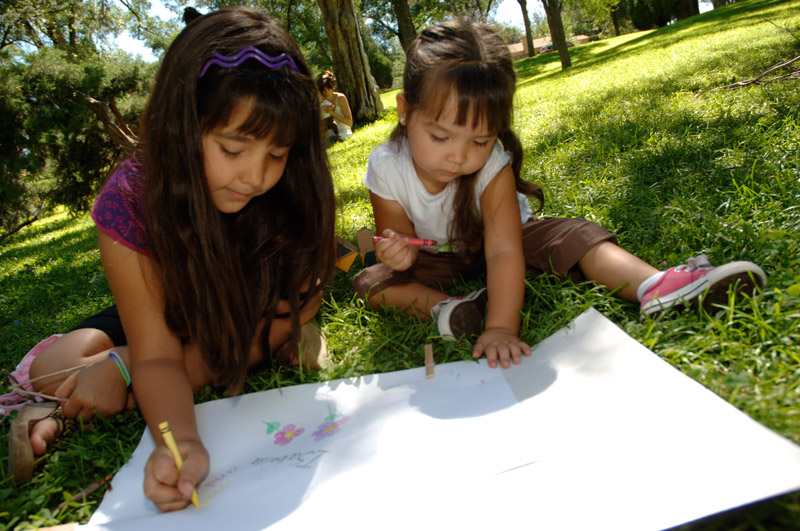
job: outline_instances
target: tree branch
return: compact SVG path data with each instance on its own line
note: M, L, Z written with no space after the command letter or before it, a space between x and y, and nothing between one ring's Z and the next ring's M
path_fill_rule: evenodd
M26 226L31 224L36 221L41 213L46 197L43 197L41 200L39 205L33 216L16 227L12 229L4 234L0 235L0 243L6 239L20 230Z
M88 107L100 120L103 124L106 132L116 144L126 149L132 149L137 145L138 139L124 122L112 98L112 107L102 101L97 100L88 95L85 100ZM119 124L112 115L112 111L119 122Z
M770 20L765 21L775 26L780 29L782 29L787 32L796 40L800 41L800 37L796 35L789 29L783 26L779 26L779 25Z
M736 82L722 87L720 88L728 89L744 87L756 83L768 74L776 70L787 66L799 60L800 60L800 56L785 62L774 66L768 69L753 79ZM796 74L796 71L794 73L779 77L774 79L781 79L786 77L790 77Z

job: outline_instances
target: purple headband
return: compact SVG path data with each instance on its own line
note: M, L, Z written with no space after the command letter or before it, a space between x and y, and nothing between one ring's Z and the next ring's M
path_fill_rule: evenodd
M212 56L204 65L198 77L201 78L212 64L216 64L224 68L232 68L238 66L247 60L252 58L257 60L269 68L273 69L277 69L287 65L292 70L296 72L301 73L292 57L288 53L283 53L278 56L271 56L259 49L253 46L249 46L230 56L226 56L216 52L212 54Z

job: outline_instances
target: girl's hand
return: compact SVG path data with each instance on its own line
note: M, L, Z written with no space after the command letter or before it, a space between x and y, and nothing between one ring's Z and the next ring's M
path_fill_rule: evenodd
M89 421L95 413L107 418L124 411L129 404L129 395L127 386L113 360L109 358L86 367L69 375L56 390L54 396L67 399L63 404L64 415L70 418L80 418L85 421Z
M478 339L473 349L473 356L476 360L485 354L490 367L496 369L498 358L503 369L510 367L509 359L515 364L521 364L521 355L530 356L531 352L529 345L519 339L515 334L503 329L497 328L485 330Z
M409 269L417 260L419 250L414 246L409 245L405 236L397 233L389 229L385 229L382 234L383 238L375 244L376 258L390 268L396 271L403 271Z
M198 440L176 441L183 460L183 465L179 473L173 455L165 445L158 446L151 454L145 466L144 490L146 497L150 500L163 512L178 510L187 506L191 501L192 493L207 474L209 466L209 456L203 444Z

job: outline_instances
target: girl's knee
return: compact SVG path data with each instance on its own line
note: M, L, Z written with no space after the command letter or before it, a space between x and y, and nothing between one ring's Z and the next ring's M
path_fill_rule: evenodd
M74 367L81 364L92 363L92 357L104 354L115 346L105 333L96 329L78 329L65 334L44 348L33 360L30 367L30 378L40 377L58 371Z

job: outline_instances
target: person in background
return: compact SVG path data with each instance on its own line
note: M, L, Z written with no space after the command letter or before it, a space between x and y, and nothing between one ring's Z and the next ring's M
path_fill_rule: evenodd
M327 127L326 136L329 143L348 139L352 133L351 128L353 124L352 113L346 96L340 92L335 92L336 82L335 75L330 71L326 71L317 78L317 87L319 92L320 110L324 121L326 121Z

